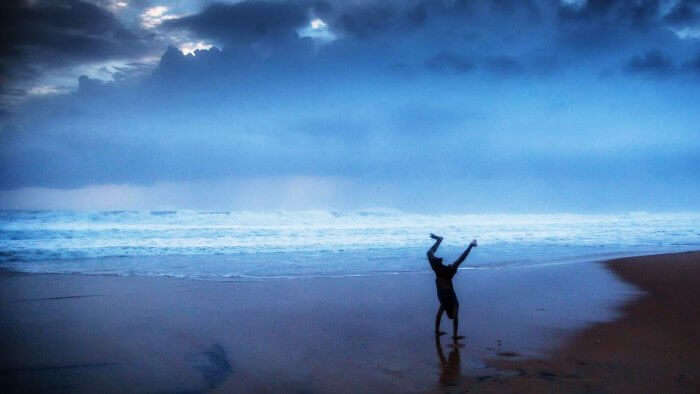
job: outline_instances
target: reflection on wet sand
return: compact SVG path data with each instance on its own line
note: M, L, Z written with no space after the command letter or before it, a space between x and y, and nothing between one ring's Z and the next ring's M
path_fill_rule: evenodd
M436 335L435 338L436 344L436 348L441 367L441 372L439 381L441 386L446 387L456 386L460 383L461 377L461 369L460 348L464 347L464 345L459 343L457 340L453 340L452 344L446 345L450 349L448 357L446 359L441 342L441 335Z

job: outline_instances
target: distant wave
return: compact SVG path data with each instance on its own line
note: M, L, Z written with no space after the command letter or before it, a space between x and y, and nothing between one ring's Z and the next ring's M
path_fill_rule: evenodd
M448 259L454 257L474 238L479 238L480 246L467 262L471 268L491 268L549 263L657 252L700 249L700 213L634 213L610 215L552 214L453 214L425 215L378 208L353 211L275 211L271 212L171 210L75 212L69 211L0 211L0 267L27 272L67 272L136 275L167 275L189 277L246 277L352 275L381 272L409 272L425 270L424 252L430 244L428 232L436 232L446 237L441 253Z
M151 215L159 216L168 215L173 215L177 214L177 211L171 210L162 210L160 211L150 211Z

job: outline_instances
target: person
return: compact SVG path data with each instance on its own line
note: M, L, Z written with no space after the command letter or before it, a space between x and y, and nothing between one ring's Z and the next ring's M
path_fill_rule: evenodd
M458 335L458 315L459 303L453 288L452 279L457 272L459 265L466 259L473 247L477 247L477 241L473 240L466 249L455 262L449 265L443 265L443 259L435 256L435 253L442 242L443 238L431 233L430 237L435 240L434 245L428 250L427 255L430 264L436 276L436 285L437 293L440 304L436 317L435 324L435 334L438 336L445 334L445 332L440 331L440 324L443 313L447 313L448 318L453 319L453 340L461 339L464 337Z

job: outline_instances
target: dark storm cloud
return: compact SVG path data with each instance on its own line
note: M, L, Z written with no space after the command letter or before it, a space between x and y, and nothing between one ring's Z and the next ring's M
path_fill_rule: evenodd
M348 6L338 5L335 13L329 13L329 17L344 35L361 39L367 39L387 33L404 33L413 31L422 27L431 20L442 17L448 6L439 2L431 1L406 2L406 3L386 1L388 2L369 2ZM461 12L462 8L454 4L449 7L454 12Z
M653 24L659 20L661 1L659 0L640 0L632 2L626 1L624 2L624 6L620 6L620 13L618 19L623 21L627 21L631 26L639 28L645 28Z
M377 3L379 4L364 4L348 10L342 13L338 19L342 31L360 38L367 38L383 32L397 27L399 15L394 8L386 4Z
M650 74L660 76L668 76L676 71L673 61L666 55L658 49L653 49L642 55L632 57L624 66L624 71L634 74Z
M367 2L349 5L338 2L332 7L332 11L323 14L338 32L344 36L356 39L369 39L386 34L398 34L412 31L424 25L430 16L430 2L408 2L404 4L400 2L388 1L384 2Z
M170 46L161 57L160 61L157 67L154 71L154 80L165 80L166 84L180 81L185 82L192 82L196 80L207 79L217 79L223 69L227 66L232 66L222 54L222 51L216 47L206 50L197 51L196 54L185 55L177 48ZM188 75L191 78L180 78L184 75Z
M666 22L675 25L687 25L700 20L700 12L698 12L698 7L700 7L700 1L696 0L681 0L664 18Z
M66 0L58 2L35 2L13 1L3 3L0 23L3 39L3 44L0 51L3 57L20 58L31 58L33 64L40 60L45 66L50 60L51 65L63 65L64 63L97 59L134 53L140 46L139 38L132 32L126 29L108 12L94 5L79 1ZM49 59L48 56L56 56Z
M11 55L18 56L25 52L27 47L37 47L60 52L70 56L79 57L92 56L91 51L97 51L99 55L109 52L111 37L117 40L134 38L108 12L94 5L78 1L44 2L31 2L11 0L2 4L2 14L0 21L2 26L3 44L0 48L0 53L4 56Z
M2 39L0 50L3 94L10 94L9 87L15 83L33 79L53 69L68 67L94 61L100 61L137 54L143 51L145 46L142 37L127 29L107 11L90 3L74 0L27 2L29 1L11 0L0 5L0 35Z
M660 0L641 0L637 1L619 0L589 0L580 5L568 4L560 3L558 11L561 18L566 21L591 22L612 22L639 27L647 25L659 18L659 14Z
M165 22L163 26L173 29L187 29L201 36L222 41L226 43L248 43L262 39L271 39L282 40L296 37L296 30L309 22L307 9L296 3L290 3L259 1L245 1L240 3L230 4L213 4L204 9L201 13Z
M663 27L659 0L642 0L638 1L616 0L590 0L581 6L560 4L558 10L558 26L561 42L566 46L581 50L596 50L600 48L613 48L614 46L627 45L641 39L649 39L648 35L658 34L658 30Z
M466 1L462 0L450 1L420 0L422 1L400 1L364 2L348 6L339 1L334 13L329 13L329 17L334 27L347 36L362 39L368 39L392 33L397 34L405 34L427 27L432 23L439 25L446 24L442 27L451 30L459 30L483 18L498 17L513 18L520 17L530 23L540 22L541 10L536 1L524 0L488 0Z
M500 13L506 14L523 13L526 17L532 21L538 21L542 15L541 8L536 0L493 0L490 4L492 9Z

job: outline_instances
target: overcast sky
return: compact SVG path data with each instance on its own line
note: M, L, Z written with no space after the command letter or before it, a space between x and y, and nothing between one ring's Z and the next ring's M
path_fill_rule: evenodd
M3 1L0 28L4 42L0 48L0 208L132 209L167 208L228 209L345 209L384 207L423 212L562 212L676 211L700 209L700 0L434 0L228 1L177 0Z

